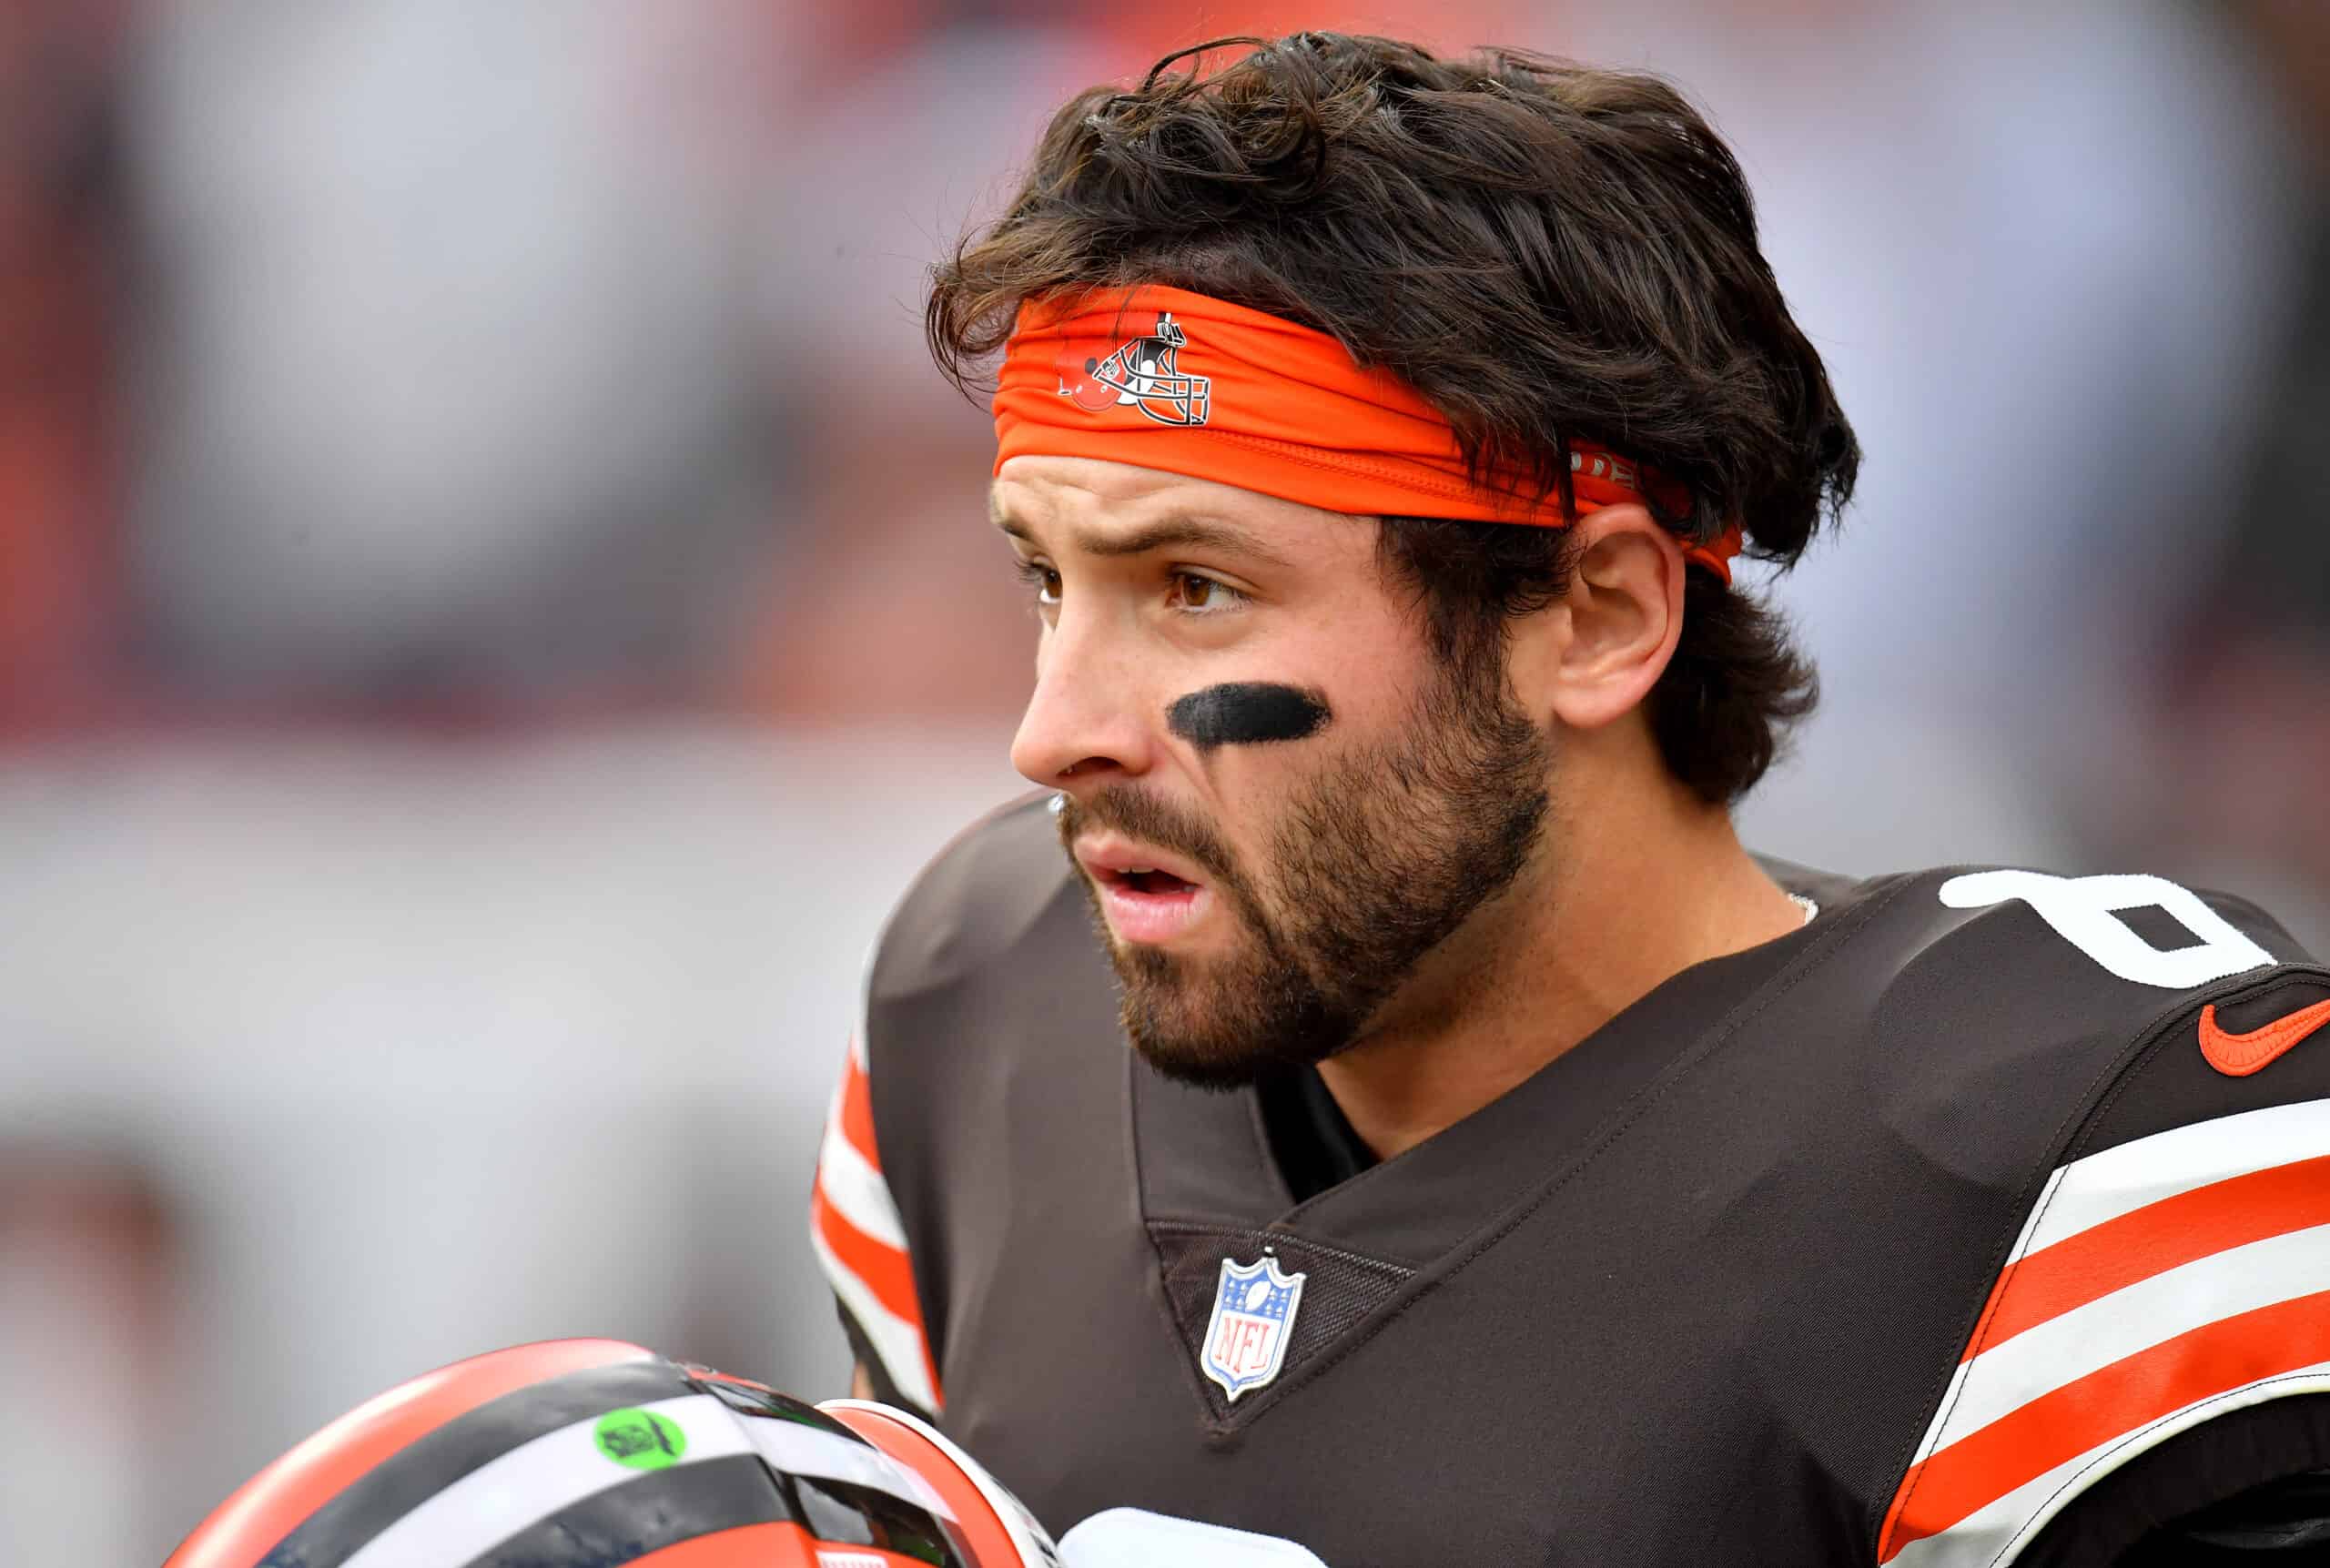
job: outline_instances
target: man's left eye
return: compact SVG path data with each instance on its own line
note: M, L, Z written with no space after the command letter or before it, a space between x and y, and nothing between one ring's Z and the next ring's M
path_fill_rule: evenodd
M1220 612L1236 607L1245 597L1236 590L1213 579L1194 573L1183 572L1174 575L1174 592L1178 606L1186 611L1205 613Z

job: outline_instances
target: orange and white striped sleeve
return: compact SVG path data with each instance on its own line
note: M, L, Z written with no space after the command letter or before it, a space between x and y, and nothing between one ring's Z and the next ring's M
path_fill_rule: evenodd
M917 1297L905 1228L882 1169L875 1128L865 1035L862 1026L855 1034L822 1138L811 1208L811 1242L839 1302L880 1364L878 1370L902 1397L935 1415L943 1409L940 1386Z
M2011 1562L2052 1517L2126 1462L2217 1416L2288 1396L2330 1392L2330 1100L2314 1099L2256 1109L2163 1130L2070 1162L2053 1172L2001 1273L1882 1525L1877 1560L1889 1568L1983 1568Z

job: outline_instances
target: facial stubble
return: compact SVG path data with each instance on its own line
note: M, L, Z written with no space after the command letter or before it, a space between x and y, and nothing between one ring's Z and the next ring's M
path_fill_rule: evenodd
M1100 825L1187 859L1201 869L1245 936L1230 954L1195 959L1112 938L1092 882L1084 885L1121 986L1121 1022L1135 1047L1163 1074L1204 1087L1231 1089L1279 1070L1324 1060L1350 1047L1430 953L1520 876L1545 826L1550 741L1505 693L1502 669L1444 669L1398 735L1333 757L1299 787L1269 836L1270 897L1203 816L1131 786L1112 785L1063 804L1059 819L1064 845Z

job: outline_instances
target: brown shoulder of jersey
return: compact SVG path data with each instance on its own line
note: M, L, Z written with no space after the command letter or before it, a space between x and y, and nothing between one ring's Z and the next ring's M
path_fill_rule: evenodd
M2288 1472L2330 1463L2330 972L2253 905L2147 876L2061 878L2025 872L1970 871L1936 884L1941 903L1976 914L1956 935L1948 975L1977 995L1936 1009L1964 1043L1950 1054L1952 1084L1924 1086L1922 1121L1973 1149L2012 1125L2034 1160L2017 1179L2025 1189L1984 1297L1966 1302L1961 1350L1935 1373L1937 1398L1882 1524L1877 1560L1912 1567L1979 1561L2073 1562L2108 1538L2129 1545L2173 1495L2193 1509Z
M869 975L869 1003L878 1006L882 999L957 983L968 973L1007 957L1064 891L1073 892L1072 870L1058 840L1055 792L1038 791L1015 799L983 816L949 841L899 900L877 943Z
M1085 896L1059 840L1052 791L1023 796L986 815L952 840L909 888L885 927L869 965L864 1030L872 1110L889 1187L899 1212L932 1356L944 1371L956 1301L957 1254L973 1251L1022 1198L996 1130L1069 1110L1077 1087L1044 1065L1097 1034L1114 1042L1116 1003L1112 976L1092 929Z

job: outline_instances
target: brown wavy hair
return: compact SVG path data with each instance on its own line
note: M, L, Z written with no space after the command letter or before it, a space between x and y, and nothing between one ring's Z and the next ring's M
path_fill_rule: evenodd
M1850 497L1859 454L1819 359L1792 319L1758 246L1751 197L1737 161L1702 116L1666 81L1505 49L1446 61L1396 40L1310 31L1277 40L1227 38L1168 56L1135 88L1093 87L1055 115L1009 207L935 268L925 323L932 357L955 384L975 397L1024 299L1148 282L1184 288L1292 319L1334 336L1359 362L1400 375L1449 419L1474 473L1515 467L1569 506L1569 441L1587 439L1637 459L1688 489L1689 511L1658 518L1680 536L1705 542L1737 521L1753 556L1787 567ZM1735 800L1767 771L1788 726L1813 708L1818 683L1774 612L1694 570L1678 649L1646 708L1672 773L1709 803ZM1414 592L1437 652L1501 680L1505 625L1565 592L1570 563L1567 531L1428 519L1384 518L1378 548L1387 576Z

